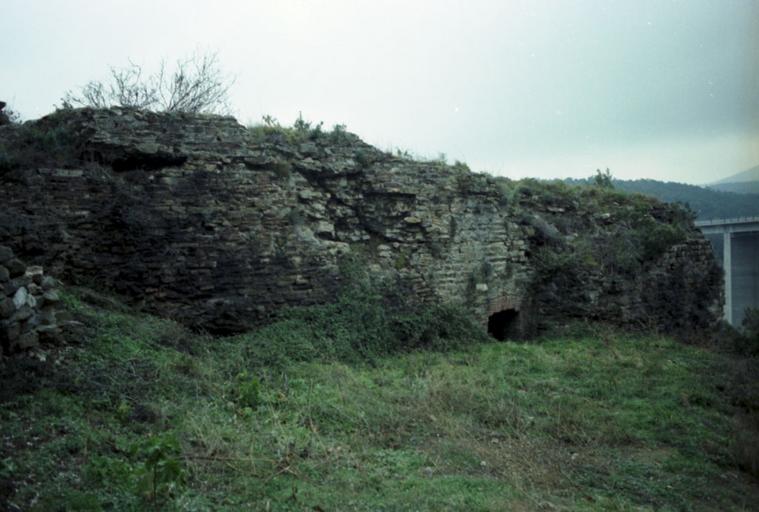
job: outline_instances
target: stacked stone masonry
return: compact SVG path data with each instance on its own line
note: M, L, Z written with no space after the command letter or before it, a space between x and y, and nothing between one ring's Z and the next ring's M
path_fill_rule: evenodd
M182 114L156 114L125 109L62 111L35 122L40 130L66 130L70 159L57 159L55 165L20 166L0 174L0 242L11 244L26 258L71 283L106 287L150 311L217 333L236 333L267 321L282 307L332 301L341 284L340 262L344 254L358 256L373 270L394 275L411 286L419 300L461 301L484 323L490 314L506 309L519 310L523 331L535 330L549 320L591 316L624 325L655 322L665 331L680 324L708 325L720 318L708 316L720 303L720 284L697 277L714 273L712 253L695 229L684 248L673 248L646 266L645 271L611 285L601 270L585 276L578 304L566 304L564 289L537 280L535 218L582 217L586 213L539 204L526 206L506 197L494 178L438 162L417 162L382 152L344 131L299 139L274 131L263 137L238 124L233 118ZM661 286L687 290L688 303L646 302L664 292ZM16 141L18 128L0 127L0 141ZM603 223L590 223L586 230L603 230Z
M7 355L35 348L41 343L58 341L60 334L56 313L59 298L56 279L44 274L42 267L36 266L27 266L14 256L13 252L9 247L0 245L0 356Z

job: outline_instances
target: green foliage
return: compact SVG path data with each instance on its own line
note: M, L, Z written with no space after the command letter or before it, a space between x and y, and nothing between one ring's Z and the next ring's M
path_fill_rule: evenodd
M665 202L680 204L694 211L699 219L730 218L759 215L759 194L753 193L736 193L716 190L709 188L681 183L667 182L647 179L637 180L622 180L614 179L613 184L616 190L631 194L641 194L658 199ZM592 179L575 180L567 178L566 183L577 185L586 185L594 183Z
M123 423L128 422L130 416L133 410L131 405L128 401L122 400L116 409L116 418Z
M605 189L614 189L613 180L613 176L608 168L603 172L599 169L597 169L593 181L594 185L600 188Z
M407 149L396 148L394 152L394 156L400 159L410 161L414 161L415 159L414 155Z
M427 349L447 350L487 339L482 327L472 320L470 314L458 305L441 303L419 304L401 282L371 274L357 260L343 262L341 281L343 285L335 303L294 309L283 312L277 321L257 331L240 337L248 348L252 360L259 366L283 367L292 362L313 360L372 361L384 355L412 350Z
M237 384L236 391L236 401L240 406L249 408L255 410L261 403L261 385L260 381L257 377L249 375L248 371L242 371L236 377Z
M640 257L643 260L650 260L664 253L670 247L676 244L684 242L686 238L686 234L680 226L673 224L658 223L649 221L634 231L634 235L639 239L641 248Z
M186 473L180 460L181 448L175 434L169 432L151 436L133 445L130 449L130 454L137 462L133 470L136 474L138 490L153 504L157 504L176 494L186 482Z
M742 324L745 334L759 344L759 308L746 308Z
M38 166L70 166L77 162L76 140L70 130L64 125L49 124L45 125L27 123L13 128L8 137L4 137L0 142L0 173L22 168L30 168Z
M183 331L174 323L122 310L111 302L85 294L67 295L64 302L82 326L69 346L44 353L45 359L10 372L7 359L0 377L2 389L25 375L33 382L4 393L0 409L4 443L0 446L0 497L11 509L39 511L100 510L533 510L546 503L559 510L749 510L759 499L754 476L759 425L750 411L759 411L756 360L684 345L660 338L632 336L587 322L534 343L476 343L479 331L436 307L401 316L392 285L367 275L360 265L345 264L344 279L355 278L333 309L304 308L250 335L215 339ZM460 329L443 337L462 340L468 350L441 351L396 349L367 359L355 347L377 344L367 352L386 350L381 333L360 333L365 328L394 330L394 337L419 340L418 331ZM149 402L159 413L156 421L138 420L137 411ZM258 344L276 333L279 342L296 345ZM274 367L265 363L277 352L285 354ZM180 346L166 341L177 337L188 338ZM346 352L321 353L341 345Z
M310 141L322 141L332 144L349 144L358 140L356 136L348 132L345 125L339 124L334 126L331 131L324 131L323 122L315 123L305 120L300 113L292 126L284 126L275 118L269 115L263 115L261 124L248 126L248 131L254 141L260 143L277 143L298 144Z
M456 160L452 166L454 170L461 172L471 172L471 170L467 164L458 160Z
M741 327L742 332L736 333L733 338L733 346L741 353L755 356L759 355L759 308L746 308Z
M180 493L187 481L188 475L181 458L181 447L174 432L163 432L142 438L130 443L120 440L116 445L117 454L92 456L86 467L86 476L88 481L94 485L113 489L115 495L125 508L142 508L141 504L150 504L152 508L158 509Z
M522 214L522 222L533 229L532 242L535 247L535 259L538 279L547 280L558 279L568 286L583 280L588 273L600 270L607 275L636 275L663 255L671 246L684 242L694 231L691 212L676 206L665 207L653 200L642 196L622 193L605 186L572 186L562 182L548 182L533 180L522 180L518 182L499 181L510 204L545 210L540 214ZM601 177L609 177L604 172ZM573 212L569 216L563 212Z

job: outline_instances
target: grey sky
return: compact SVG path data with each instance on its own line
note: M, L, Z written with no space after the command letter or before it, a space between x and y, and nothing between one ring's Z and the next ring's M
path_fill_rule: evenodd
M68 0L3 0L0 39L0 96L29 119L48 113L66 90L107 77L109 66L122 66L130 59L152 70L162 58L172 60L199 50L216 50L224 69L237 77L232 90L233 107L240 122L256 122L266 113L291 123L301 111L306 119L345 124L364 139L382 148L401 147L419 155L464 160L474 169L515 177L583 177L608 166L617 177L650 178L698 183L708 182L759 164L759 0L492 1L266 0L197 2L149 0L110 1Z

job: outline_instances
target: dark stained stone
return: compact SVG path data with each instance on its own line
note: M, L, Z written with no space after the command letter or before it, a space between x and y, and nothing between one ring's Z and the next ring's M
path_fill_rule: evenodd
M26 265L17 258L13 258L5 263L4 267L5 266L8 270L10 277L12 278L24 275L26 269Z
M13 251L8 246L0 245L0 264L3 264L13 258Z
M0 297L0 319L6 319L10 317L15 311L15 306L12 300L8 298L4 297Z

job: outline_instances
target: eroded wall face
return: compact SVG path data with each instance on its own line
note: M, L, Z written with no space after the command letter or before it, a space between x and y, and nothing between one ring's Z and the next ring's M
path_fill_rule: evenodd
M260 323L284 305L303 305L332 301L340 284L339 262L342 255L357 254L379 270L399 273L421 299L466 300L475 312L487 310L489 302L508 299L518 304L525 275L525 246L518 227L499 211L494 197L460 198L455 191L405 184L403 174L382 166L358 181L355 175L324 178L304 177L301 173L239 167L218 172L175 168L121 173L108 169L40 169L28 172L3 194L7 209L0 216L3 239L12 240L17 249L72 282L107 287L163 315L218 332L237 332Z
M347 133L295 140L277 134L260 141L230 118L154 114L122 110L78 110L40 121L40 126L61 126L75 135L75 157L64 165L37 165L5 172L0 193L0 243L7 243L30 262L41 264L71 282L110 289L153 311L192 326L224 333L238 332L267 321L279 308L333 301L340 286L340 258L353 254L372 270L401 279L419 300L460 301L486 326L490 314L512 309L518 311L521 331L534 333L547 323L577 319L599 319L633 327L648 322L667 330L675 326L710 324L709 308L719 301L720 285L698 276L711 275L715 263L708 247L695 229L692 241L662 250L632 274L593 265L547 277L540 269L549 238L558 246L579 237L613 236L629 205L613 203L603 212L575 200L558 206L537 195L526 197L505 192L493 178L437 162L417 162L383 153ZM676 289L682 301L666 294Z

